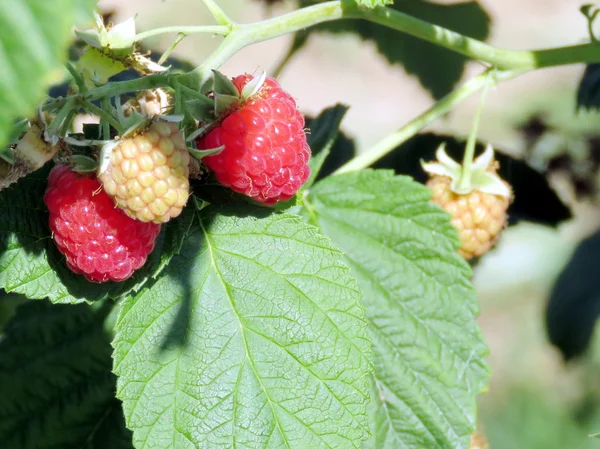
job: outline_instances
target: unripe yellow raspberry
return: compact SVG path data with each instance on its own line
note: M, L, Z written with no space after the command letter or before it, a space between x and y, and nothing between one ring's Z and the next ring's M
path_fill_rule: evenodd
M510 199L502 196L475 190L466 194L457 194L450 189L452 180L448 177L433 175L426 184L432 192L432 200L452 215L452 224L458 229L461 242L459 253L462 257L468 260L485 254L495 243L501 231L505 227L507 220L507 211Z
M496 173L497 166L491 145L487 147L485 152L472 163L468 171L462 166L450 158L445 152L443 144L436 153L437 161L428 163L422 163L423 167L430 175L427 186L432 192L432 200L452 215L452 223L459 232L461 243L458 253L467 260L483 255L494 245L507 222L507 210L512 199L512 190L509 184L502 180Z
M190 157L183 137L174 123L162 121L155 121L142 131L132 137L121 140L111 149L108 164L102 164L98 177L101 181L105 190L130 217L146 222L163 223L179 215L186 203L189 195L189 167Z

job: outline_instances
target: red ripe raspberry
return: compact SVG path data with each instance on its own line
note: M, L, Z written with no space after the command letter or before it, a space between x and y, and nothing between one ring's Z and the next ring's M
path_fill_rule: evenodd
M227 115L216 127L196 141L198 149L202 150L225 146L221 153L203 158L203 162L213 172L220 183L261 203L269 205L292 198L309 177L310 170L307 164L310 154L304 130L304 118L297 108L294 99L282 89L274 78L267 77L263 86L258 92ZM240 93L245 85L253 78L249 75L240 75L232 80Z
M84 275L91 282L122 281L128 278L145 263L148 255L153 249L156 238L160 231L160 225L138 221L129 217L120 209L115 207L111 199L103 190L97 179L77 174L64 165L54 167L50 174L44 200L50 212L49 225L58 248L61 253L65 255L67 264L73 272Z

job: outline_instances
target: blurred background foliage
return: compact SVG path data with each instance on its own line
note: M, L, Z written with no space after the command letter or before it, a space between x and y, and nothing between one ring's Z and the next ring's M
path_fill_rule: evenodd
M539 71L502 84L490 92L481 125L480 143L492 143L501 154L502 174L518 187L510 224L497 248L474 265L474 278L481 304L480 323L492 350L489 358L493 375L488 392L480 396L480 420L493 449L573 449L599 447L600 443L587 435L600 432L600 333L596 324L600 306L600 206L600 66L572 66ZM279 74L280 81L297 97L300 109L313 119L325 108L340 102L348 106L341 133L324 168L327 173L419 114L456 85L482 70L482 65L412 38L363 21L323 24L311 30L249 47L227 62L221 70L229 75L260 70ZM396 0L394 8L502 47L524 49L579 43L588 39L585 18L578 12L583 1L549 0L508 0L454 1ZM399 148L398 153L376 164L422 179L417 163L420 157L430 158L441 139L450 142L450 149L460 155L478 100L477 96L464 102L444 118ZM137 14L138 30L170 25L194 25L212 23L209 14L198 0L100 0L100 10L113 13L115 23ZM315 0L220 0L221 6L236 20L248 23L292 10ZM193 64L201 62L218 44L222 38L197 35L188 37L177 48L175 56ZM0 298L0 330L22 300L12 294ZM174 36L162 36L145 41L158 57Z

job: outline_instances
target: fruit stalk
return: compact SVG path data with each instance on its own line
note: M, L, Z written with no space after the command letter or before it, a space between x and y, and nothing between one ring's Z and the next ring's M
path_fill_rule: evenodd
M109 124L115 128L120 135L124 131L119 121L114 118L108 111L101 108L86 100L83 100L82 104L89 112L94 114L101 118L102 121Z
M488 77L487 70L485 72L473 78L447 95L422 114L409 122L403 127L391 134L387 136L370 148L356 157L349 161L337 170L334 174L341 174L366 168L395 149L400 145L416 134L427 125L433 122L451 110L458 104L484 87ZM517 72L497 72L496 77L503 80L513 78L524 72L519 71Z
M475 152L475 149L480 121L492 76L492 69L485 72L485 80L479 104L475 115L470 133L467 142L463 159L461 176L458 183L458 188L465 191L470 189L471 169Z
M76 107L77 99L76 97L69 97L53 119L51 124L47 127L46 134L49 136L53 136L58 135L63 123L73 109Z
M203 0L203 2L215 19L220 25L227 26L232 24L233 22L218 5L214 0Z

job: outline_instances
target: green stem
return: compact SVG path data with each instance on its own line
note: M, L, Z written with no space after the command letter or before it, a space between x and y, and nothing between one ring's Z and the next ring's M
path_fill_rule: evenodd
M52 122L47 129L47 133L52 136L54 135L58 135L58 132L63 122L69 115L71 111L76 108L76 98L73 97L66 100L66 101L54 118Z
M58 133L60 137L64 137L70 130L71 125L74 117L77 111L75 109L71 109L60 127L58 131Z
M102 139L106 141L110 140L110 131L111 115L109 112L110 104L110 100L107 96L101 99L102 109L98 108L98 112L100 115L101 120L100 121L103 135ZM93 104L89 103L93 106Z
M199 100L209 105L213 106L215 105L215 101L207 96L196 90L190 88L176 81L176 86L178 86L181 92L191 97Z
M181 115L183 112L183 104L181 92L182 91L181 87L181 83L175 82L174 90L176 91L174 92L175 98L175 103L174 114L177 115Z
M186 85L188 81L197 83L198 88L202 86L211 78L213 69L217 69L239 51L247 46L275 38L287 34L327 21L339 19L344 17L340 0L306 7L278 17L260 22L247 25L239 25L232 31L215 51L199 66L184 76Z
M118 120L112 116L109 111L110 107L110 103L107 104L108 97L101 100L103 108L101 108L86 100L83 100L82 103L85 109L101 118L103 122L109 124L115 128L119 134L122 134L124 130Z
M212 76L212 70L218 68L240 50L246 46L239 36L238 32L232 32L204 61L201 65L197 67L192 71L180 76L179 80L182 84L192 86L196 89L200 90Z
M215 19L220 25L230 25L234 23L224 12L217 4L215 0L203 0L203 2Z
M295 54L297 49L295 48L294 43L292 43L281 60L280 60L272 71L272 76L277 79L291 60Z
M403 32L477 60L487 63L501 70L525 70L578 63L600 62L600 45L591 43L555 48L529 51L504 49L493 46L442 27L429 23L393 9L381 7L371 9L363 8L342 0L336 0L309 6L275 18L234 28L221 45L204 63L185 76L190 78L197 77L197 82L201 87L211 75L211 70L219 67L238 51L249 45L271 39L325 22L343 19L362 19Z
M187 35L197 33L208 33L213 34L226 35L230 33L232 27L228 25L225 26L221 25L216 25L212 26L173 26L158 28L136 34L134 38L136 42L151 37L158 35L170 33L178 33Z
M468 190L470 186L471 176L471 168L474 157L478 130L489 86L491 81L492 70L487 71L484 75L486 75L485 81L479 104L475 115L470 133L468 137L462 163L461 175L458 183L458 187L464 190Z
M403 32L467 56L470 58L486 62L500 69L535 68L535 58L530 51L516 51L501 49L442 27L424 21L398 11L382 7L371 9L364 9L354 6L344 8L345 12L344 16L348 18L363 19Z
M98 100L104 97L112 97L126 93L144 90L170 86L172 79L171 77L167 75L156 74L131 80L111 83L89 90L86 95L81 96L85 99L91 101Z
M600 12L600 10L590 4L586 4L588 5L584 5L580 8L580 12L586 17L589 36L592 42L598 42L593 29L593 25L596 18Z
M67 100L67 98L66 98L60 97L62 98L53 99L49 101L41 106L42 111L47 111L61 108L62 107L66 104ZM74 98L72 97L67 97L70 98Z
M355 5L347 5L342 1L339 6L344 11L343 18L364 19L411 35L461 54L473 59L485 62L501 70L524 70L586 62L600 62L600 46L595 43L591 43L555 48L528 51L503 49L485 43L445 28L424 21L395 10L383 7L371 9L360 8Z
M175 48L187 35L187 34L181 32L177 34L177 35L173 42L165 51L161 56L157 63L158 65L162 65L168 58Z
M352 171L363 169L370 166L375 162L389 153L413 136L426 126L439 118L452 109L458 104L481 89L486 85L488 77L488 71L473 78L437 102L432 107L397 131L381 140L369 149L351 160L338 169L334 174L340 174ZM503 80L513 78L523 73L523 71L515 72L497 72L497 80Z
M592 19L591 17L588 21L588 31L590 38L592 42L596 43L599 41L598 40L595 35L593 27L594 20L598 12L596 11Z
M80 73L74 68L70 62L65 62L65 66L73 78L75 82L78 87L80 93L84 93L87 92L87 88L83 79Z

